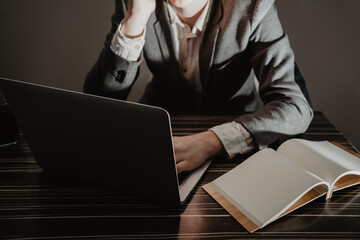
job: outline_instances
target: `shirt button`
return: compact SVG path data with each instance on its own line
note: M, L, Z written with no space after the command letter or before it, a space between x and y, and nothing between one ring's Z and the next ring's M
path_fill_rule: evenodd
M134 47L136 50L140 49L140 46L139 45L135 45Z

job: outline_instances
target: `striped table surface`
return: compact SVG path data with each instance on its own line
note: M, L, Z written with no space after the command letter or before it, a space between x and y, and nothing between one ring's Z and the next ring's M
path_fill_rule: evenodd
M98 187L79 180L68 177L43 172L37 165L25 140L21 136L20 141L15 145L8 147L0 148L0 239L243 239L297 238L348 239L360 239L360 186L356 186L334 193L333 197L326 202L324 197L308 204L254 233L250 234L204 191L201 186L213 180L231 169L243 161L246 157L237 157L231 160L219 157L214 161L187 203L179 208L173 208L147 202L141 199ZM234 116L192 115L171 115L174 136L181 136L199 132L221 123L231 121ZM321 112L316 112L313 120L307 132L299 137L311 140L323 140L334 141L352 150L357 151L351 143L328 120Z

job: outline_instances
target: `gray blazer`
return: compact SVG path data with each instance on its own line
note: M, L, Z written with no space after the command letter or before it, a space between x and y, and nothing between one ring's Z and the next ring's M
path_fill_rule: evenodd
M234 119L242 124L251 134L257 147L262 148L274 143L278 143L286 138L306 131L313 115L312 109L306 99L295 79L295 73L294 55L287 36L283 31L273 0L214 0L207 19L200 51L199 63L201 80L204 89L200 104L197 100L196 95L181 77L179 66L175 56L170 25L165 1L157 0L156 10L151 16L147 24L146 41L142 55L137 62L130 62L114 54L109 47L112 38L119 24L125 16L127 5L127 0L117 0L116 5L116 11L112 18L112 28L106 39L104 48L97 62L87 76L84 87L85 92L114 98L125 99L138 75L140 63L145 59L150 70L153 74L153 79L146 89L142 102L163 107L168 110L185 111L216 111L238 113L239 117ZM259 93L256 91L251 73L252 69L259 81Z

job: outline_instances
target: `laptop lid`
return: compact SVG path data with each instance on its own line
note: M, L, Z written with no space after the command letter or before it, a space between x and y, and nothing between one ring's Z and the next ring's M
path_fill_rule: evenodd
M183 191L179 191L169 114L164 109L146 105L91 95L7 79L0 79L0 86L19 124L37 162L42 168L72 175L111 188L120 189L132 194L168 204L179 204L184 202L211 162L207 162L193 172L182 186Z

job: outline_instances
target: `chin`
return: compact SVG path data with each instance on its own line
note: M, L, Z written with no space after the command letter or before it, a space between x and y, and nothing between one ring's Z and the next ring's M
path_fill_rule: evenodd
M169 0L170 3L174 6L179 8L183 8L188 6L195 2L195 1L199 1L197 0Z

